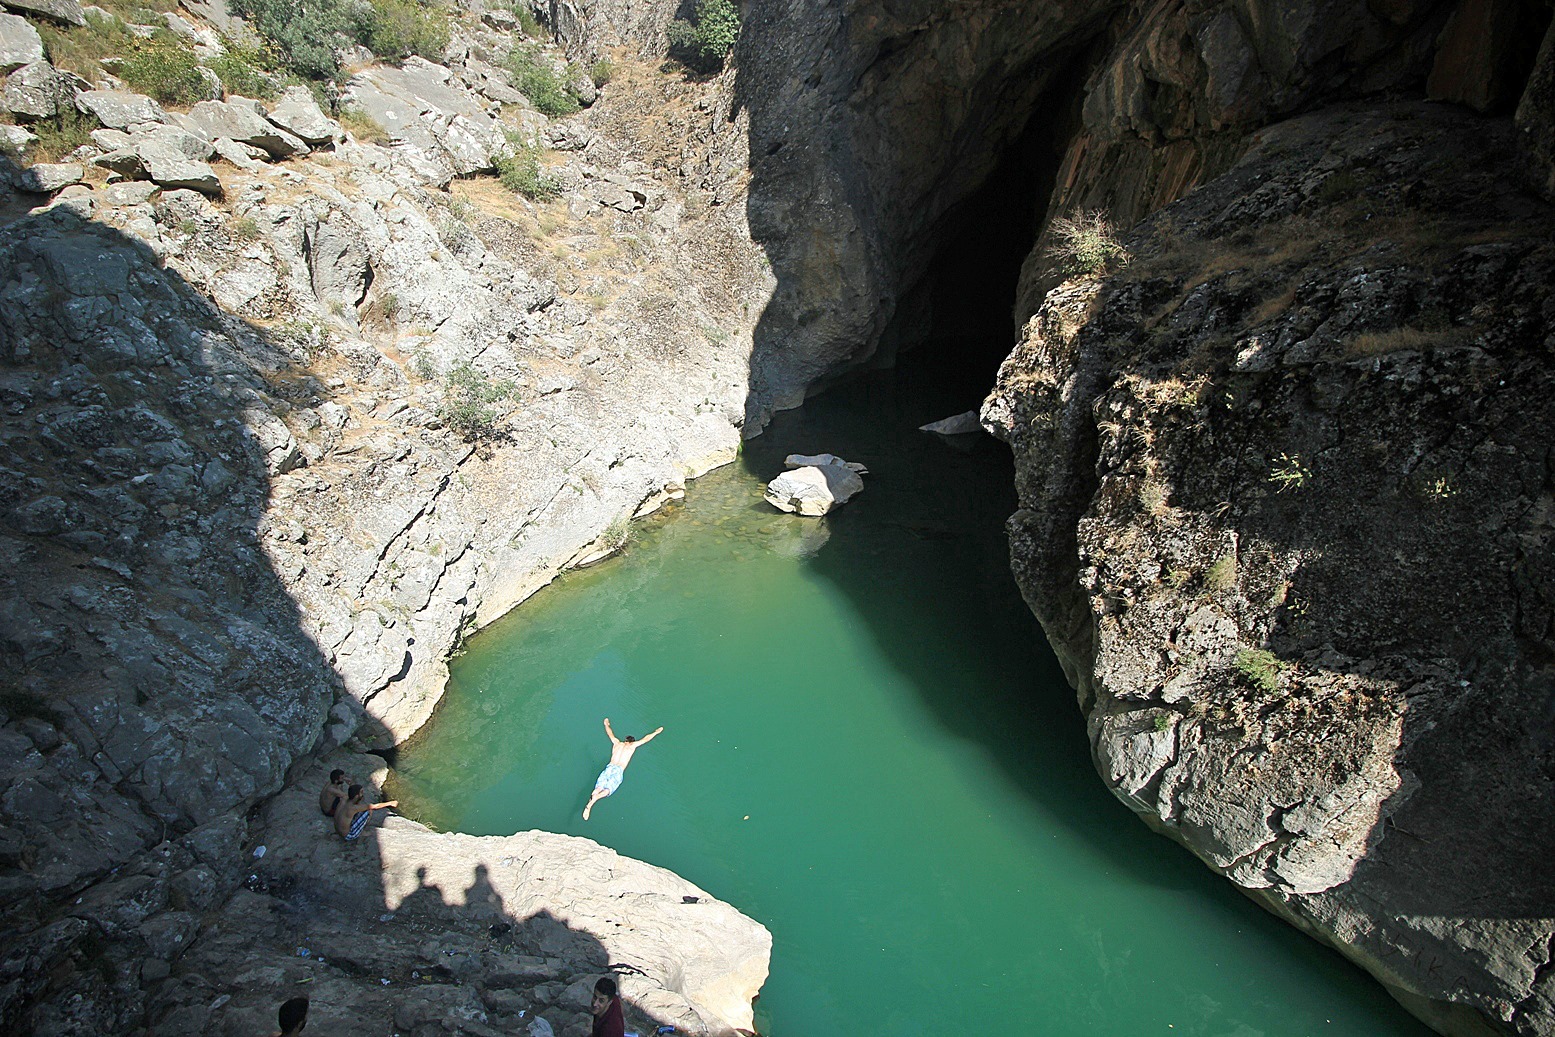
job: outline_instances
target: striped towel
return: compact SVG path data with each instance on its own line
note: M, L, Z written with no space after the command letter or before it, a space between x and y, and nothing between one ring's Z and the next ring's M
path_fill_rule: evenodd
M349 840L355 840L366 826L372 810L363 810L353 818L350 825L349 832L346 837Z

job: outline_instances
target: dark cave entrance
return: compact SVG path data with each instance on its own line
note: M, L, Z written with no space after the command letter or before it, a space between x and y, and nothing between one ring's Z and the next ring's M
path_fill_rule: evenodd
M895 316L882 336L880 355L897 366L908 380L928 379L936 383L937 396L964 400L961 410L978 407L993 384L999 366L1013 348L1020 330L1015 309L1021 272L1045 220L1062 157L1077 124L1086 64L1082 49L1033 104L1026 125L1002 150L992 171L972 193L950 208L939 221L934 252L923 275L904 291Z

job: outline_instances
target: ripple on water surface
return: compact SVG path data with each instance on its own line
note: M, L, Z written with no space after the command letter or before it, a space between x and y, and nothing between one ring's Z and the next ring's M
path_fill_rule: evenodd
M564 578L469 643L434 721L399 753L396 785L409 813L437 827L485 835L537 828L589 836L627 855L672 869L766 924L774 934L773 972L757 1009L764 1032L781 1037L972 1033L1072 1035L1196 1034L1229 1037L1428 1034L1361 973L1256 908L1179 848L1148 831L1105 791L1089 762L1085 730L1072 696L1009 575L1001 522L1013 508L1008 452L990 440L950 444L914 429L953 410L898 391L897 376L883 372L812 402L748 445L742 462L693 483L684 505L645 521L625 555ZM779 472L783 453L830 450L871 467L863 494L824 521L778 516L761 502L759 480ZM584 822L578 816L609 749L600 721L608 715L619 735L667 729L635 757L621 789Z

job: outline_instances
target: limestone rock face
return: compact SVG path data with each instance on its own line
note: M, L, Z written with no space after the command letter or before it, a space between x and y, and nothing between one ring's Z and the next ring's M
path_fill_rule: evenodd
M1021 509L1008 523L1015 574L1080 694L1099 771L1120 799L1275 910L1366 966L1412 1009L1446 1032L1555 1033L1545 982L1555 889L1544 861L1553 852L1552 775L1539 747L1551 737L1546 674L1555 571L1524 551L1553 537L1543 443L1554 397L1546 355L1555 307L1555 211L1532 200L1483 156L1512 154L1511 130L1452 110L1410 105L1378 111L1336 109L1265 129L1242 162L1140 227L1131 266L1106 280L1071 281L1050 292L1001 372L982 419L1014 447Z
M23 120L36 120L54 117L74 107L74 98L77 91L89 89L89 85L74 74L58 70L46 62L39 61L16 70L6 79L4 91L4 106L14 116Z
M156 101L146 96L122 91L92 90L80 92L75 98L79 110L95 115L104 126L112 129L125 130L134 125L148 123L164 123L168 121L167 114Z
M78 27L87 24L78 0L5 0L1 6L17 12L48 18L66 25Z
M271 122L311 145L319 145L343 138L341 127L322 113L309 90L304 87L292 87L287 89L279 103L272 107L267 116Z
M256 147L277 158L283 158L308 151L308 147L301 139L264 117L263 109L255 102L235 97L226 101L202 101L190 108L187 117L209 138L225 138Z
M48 194L80 181L83 175L83 167L73 163L38 163L23 170L15 176L18 189L26 192Z
M799 467L783 473L769 483L765 491L765 500L780 510L805 516L816 517L824 515L845 503L863 489L863 481L857 472L842 464Z

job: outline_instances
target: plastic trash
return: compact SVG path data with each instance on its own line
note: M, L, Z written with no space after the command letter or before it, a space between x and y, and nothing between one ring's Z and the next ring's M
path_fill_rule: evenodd
M531 1037L556 1037L550 1023L543 1017L537 1016L528 1024L528 1032Z
M656 1034L672 1034L677 1032L675 1026L671 1025L664 1025L666 1026L661 1026L656 1029Z
M253 856L256 860L262 858L266 855L267 849L265 845L261 844L254 849Z
M306 957L310 956L310 950L305 947L298 947L295 954L299 957Z

